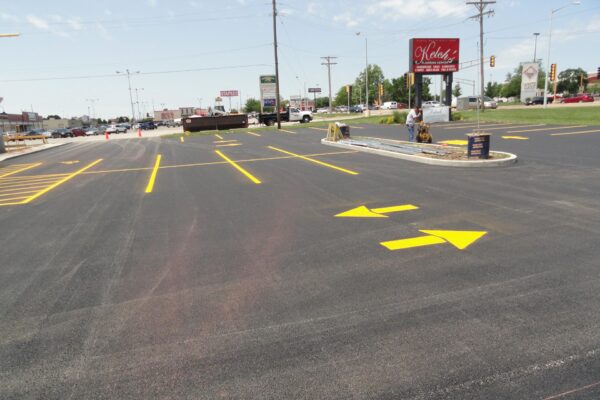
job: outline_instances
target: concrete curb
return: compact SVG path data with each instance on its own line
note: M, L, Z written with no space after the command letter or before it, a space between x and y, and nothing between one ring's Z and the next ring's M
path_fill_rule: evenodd
M39 148L33 149L30 151L19 153L15 153L11 154L7 153L0 154L0 163L4 161L19 157L37 153L43 151L48 150L69 144L71 142L66 142L62 143L52 143L47 145L43 145Z
M510 165L516 163L518 157L514 154L504 152L494 151L492 153L509 155L509 157L497 160L475 160L471 161L451 160L447 160L437 159L413 155L398 153L385 150L375 149L328 141L328 140L322 138L321 143L325 145L346 149L355 150L380 155L397 158L419 163L431 165L453 167L494 167Z

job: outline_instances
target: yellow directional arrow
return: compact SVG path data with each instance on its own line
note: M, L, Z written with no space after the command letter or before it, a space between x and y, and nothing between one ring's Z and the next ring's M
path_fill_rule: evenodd
M388 216L383 214L413 210L419 209L418 207L410 204L402 205L387 207L370 209L363 205L347 211L335 215L335 217L341 217L364 218L388 218Z
M528 137L518 136L502 136L503 139L523 140L527 140L529 139Z
M482 237L488 233L484 231L460 231L438 230L419 230L427 235L425 236L382 242L380 244L390 250L398 250L431 245L449 243L453 245L460 250L465 249Z
M74 164L79 163L79 160L75 160L71 161L66 161L60 162L63 164L70 165Z

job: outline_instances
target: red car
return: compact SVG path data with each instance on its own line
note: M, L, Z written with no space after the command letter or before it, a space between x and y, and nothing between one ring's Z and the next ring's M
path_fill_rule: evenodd
M588 94L579 94L575 96L563 98L560 102L561 103L576 103L589 102L593 102L595 98Z
M70 130L72 137L81 137L86 136L86 132L82 129L78 128L74 128Z

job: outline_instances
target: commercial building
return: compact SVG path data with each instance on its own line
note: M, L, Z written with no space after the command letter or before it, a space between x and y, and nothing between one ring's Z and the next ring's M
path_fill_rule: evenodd
M32 129L43 128L42 124L43 120L41 116L34 112L23 112L20 114L11 114L4 112L0 113L0 131L7 132L26 132Z

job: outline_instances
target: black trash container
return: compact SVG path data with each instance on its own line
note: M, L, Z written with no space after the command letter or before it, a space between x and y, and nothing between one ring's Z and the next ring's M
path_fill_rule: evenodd
M467 135L468 139L468 157L470 158L489 159L490 143L490 134L480 133L473 133Z
M343 138L349 138L350 136L350 127L346 124L339 124L339 128Z

